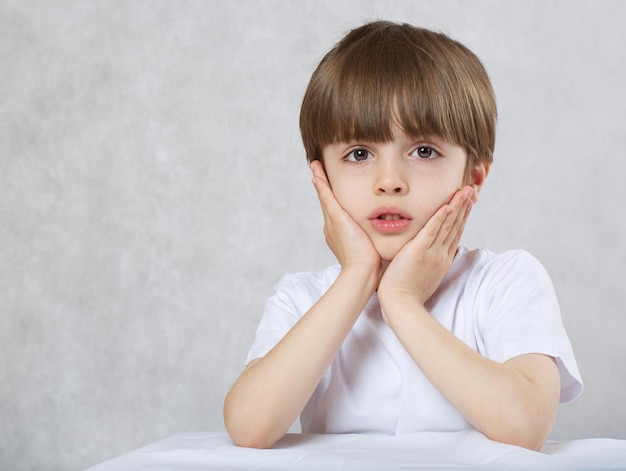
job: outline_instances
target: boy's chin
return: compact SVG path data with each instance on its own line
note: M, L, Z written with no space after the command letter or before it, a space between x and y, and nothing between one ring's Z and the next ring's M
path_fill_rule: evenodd
M374 246L385 266L389 264L401 251L407 243L415 237L415 234L410 234L400 234L393 236L389 236L382 238L376 238L372 237L372 241Z
M399 252L401 248L383 247L385 248L377 248L378 253L381 258L383 265L388 265L395 257Z

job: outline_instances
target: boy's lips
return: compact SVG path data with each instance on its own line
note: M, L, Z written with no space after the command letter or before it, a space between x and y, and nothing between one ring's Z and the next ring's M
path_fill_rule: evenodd
M370 215L369 220L374 229L380 232L398 232L404 230L411 223L412 219L408 214L397 208L393 207L381 207L375 211Z

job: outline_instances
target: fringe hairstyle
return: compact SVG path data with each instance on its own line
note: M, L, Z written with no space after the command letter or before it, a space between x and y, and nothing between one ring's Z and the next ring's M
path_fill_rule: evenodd
M465 149L468 155L467 170L482 162L492 163L495 142L495 131L497 112L494 93L485 69L476 55L463 45L443 34L405 24L377 21L352 30L324 57L314 72L304 96L300 116L300 128L308 161L321 160L323 148L329 144L354 141L387 142L392 138L393 125L397 124L408 134L415 137L436 136L455 143Z

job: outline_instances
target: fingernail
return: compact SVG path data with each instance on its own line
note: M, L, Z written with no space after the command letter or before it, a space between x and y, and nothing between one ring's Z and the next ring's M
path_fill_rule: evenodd
M469 211L472 209L473 205L474 204L472 200L470 199L467 204L467 206L466 210Z

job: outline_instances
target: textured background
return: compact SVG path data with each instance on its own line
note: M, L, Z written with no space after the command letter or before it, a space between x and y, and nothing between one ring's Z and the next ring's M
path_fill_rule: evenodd
M465 244L500 250L523 247L535 254L551 273L587 388L582 398L562 409L552 438L607 437L626 438L624 311L626 268L624 201L626 168L626 56L625 1L245 1L0 0L0 468L9 470L78 470L180 431L222 430L222 398L241 369L271 286L286 272L320 269L334 261L323 243L321 217L302 150L297 124L300 100L311 72L325 51L350 28L375 18L405 21L443 31L464 42L482 58L492 78L500 104L499 134L493 170L466 231Z

